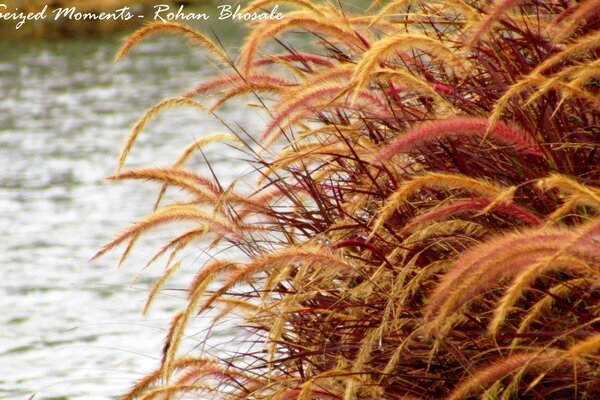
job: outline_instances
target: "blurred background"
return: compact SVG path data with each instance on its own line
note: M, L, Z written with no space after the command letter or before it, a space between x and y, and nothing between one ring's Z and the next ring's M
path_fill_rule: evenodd
M0 224L2 235L0 242L0 399L26 399L36 392L35 399L117 399L138 379L158 365L163 340L173 312L183 306L183 292L196 268L208 259L200 244L185 256L183 268L157 299L149 315L143 319L140 313L150 287L165 265L162 261L142 272L143 265L173 232L161 231L140 242L122 269L117 269L118 251L90 264L89 258L117 233L150 212L159 186L140 182L108 183L103 179L114 172L120 147L133 122L148 108L166 97L177 96L217 72L203 54L176 37L153 38L142 43L123 61L114 65L112 59L127 33L145 21L134 20L137 25L83 24L55 24L53 20L26 24L17 32L12 21L0 21ZM165 111L144 130L128 161L128 167L170 165L189 143L205 134L225 131L214 118L186 108ZM244 164L236 161L241 155L224 146L214 145L210 150L211 162L224 180L244 172ZM48 0L52 7L77 5L82 10L100 11L124 6L147 7L166 1L80 0L76 1ZM211 20L193 26L218 37L233 54L243 32L236 23ZM242 114L234 101L221 110L220 117L258 131L264 122L256 115ZM210 354L213 346L226 341L233 352L237 343L224 326L203 349ZM215 3L188 0L186 10L216 14ZM207 325L197 320L196 334L186 340L188 350L199 346ZM4 1L6 5L34 11L46 3L40 1ZM200 170L207 167L197 158L191 164Z

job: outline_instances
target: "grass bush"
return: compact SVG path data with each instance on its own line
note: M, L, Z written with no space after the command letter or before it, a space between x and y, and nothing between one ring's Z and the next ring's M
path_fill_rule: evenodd
M167 223L192 222L195 227L172 239L158 254L171 254L168 267L150 295L149 303L177 268L177 252L202 238L227 243L246 254L235 260L217 258L201 266L188 290L188 306L173 317L160 366L132 389L125 399L175 397L279 399L600 399L600 216L600 90L600 2L593 0L576 1L376 0L367 12L355 15L338 2L317 4L306 0L289 0L285 19L253 24L235 59L207 36L188 27L171 23L149 25L132 35L119 53L120 58L141 40L156 33L175 33L202 47L221 66L222 74L154 107L136 123L125 143L114 180L141 179L162 183L160 198L169 187L188 193L188 199L163 206L115 238L96 255L126 244L125 257L134 243L149 230ZM124 170L126 157L144 126L162 109L184 105L215 113L230 99L245 96L269 118L265 131L246 133L229 125L232 134L212 135L192 144L172 166ZM254 332L254 345L232 357L217 359L178 351L188 322L217 308L219 319L236 312L245 315L239 328ZM210 141L237 141L256 173L251 194L220 183L217 172L207 177L185 168L186 160ZM300 52L288 40L299 32L312 38L310 45ZM269 8L275 1L257 0L246 9Z

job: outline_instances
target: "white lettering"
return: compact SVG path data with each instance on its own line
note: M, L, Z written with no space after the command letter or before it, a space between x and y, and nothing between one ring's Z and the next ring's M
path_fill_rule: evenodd
M162 13L169 10L170 8L170 6L166 5L156 5L155 7L154 5L155 12L154 16L154 20L159 20L162 22L168 22L161 16L161 12Z
M57 20L61 18L78 21L83 20L122 20L127 21L133 18L133 15L130 11L130 7L126 6L111 12L94 13L90 12L83 13L77 11L76 7L64 8L58 8L52 11L54 15L54 20Z
M0 20L9 20L18 21L15 26L16 29L20 29L27 21L36 20L42 20L46 18L46 14L48 6L46 4L42 10L36 13L32 12L28 13L18 12L18 8L15 8L15 12L0 12ZM0 4L0 9L7 10L8 8L6 4Z
M234 10L231 5L222 5L217 7L219 10L219 20L231 19L241 21L247 21L274 20L280 20L284 18L284 14L278 11L279 7L278 5L274 6L270 13L264 12L251 12L241 13L241 5L237 5Z
M66 17L70 19L71 19L70 15L76 12L76 8L74 7L70 7L72 8L58 8L52 11L53 15L54 13L55 15L54 19L57 20L62 17ZM66 16L69 15L68 17Z
M155 8L154 20L159 20L162 22L176 21L203 20L207 20L210 18L208 14L204 13L185 13L185 6L183 5L180 6L176 13L170 12L170 6L166 5L157 5L153 7Z

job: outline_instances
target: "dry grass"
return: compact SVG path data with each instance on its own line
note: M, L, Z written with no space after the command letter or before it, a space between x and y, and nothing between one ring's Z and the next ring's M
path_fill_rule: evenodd
M188 306L175 315L168 334L161 366L132 389L125 399L191 397L273 399L575 399L600 399L600 119L598 2L415 0L375 1L367 13L356 15L336 2L284 1L292 9L283 20L253 24L236 62L201 34L175 24L154 24L134 34L119 53L120 57L142 38L161 32L178 34L204 47L223 64L222 75L196 86L183 96L158 103L135 124L121 154L115 180L144 179L162 183L159 200L171 185L189 196L187 200L163 206L103 247L97 257L119 245L127 245L123 257L146 232L160 225L185 221L197 226L169 241L152 260L169 253L168 267L150 294L147 307L179 266L176 259L182 249L202 239L228 243L246 256L233 260L218 258L200 268L188 291ZM214 112L227 100L252 95L269 118L266 130L249 139L239 131L211 136L189 146L171 167L120 171L137 137L156 114L167 107L190 106ZM226 359L191 358L178 352L189 321L214 310L215 320L242 313L239 328L254 332L248 349ZM239 192L235 183L224 187L216 175L208 177L189 170L184 163L205 145L217 140L234 143L258 174L251 194ZM315 38L309 48L297 53L286 39L301 30ZM248 5L248 10L268 7L277 2L260 0ZM282 52L261 53L275 39Z

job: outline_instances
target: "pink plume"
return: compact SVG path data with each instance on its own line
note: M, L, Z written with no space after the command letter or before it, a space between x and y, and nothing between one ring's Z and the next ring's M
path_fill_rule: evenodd
M391 158L394 154L411 151L418 146L422 145L437 139L452 136L476 135L505 145L509 145L526 154L538 155L542 154L537 143L533 140L531 135L514 127L500 122L493 125L489 131L489 123L487 119L483 118L474 118L459 117L455 118L428 123L407 132L379 152L376 159L381 162Z

